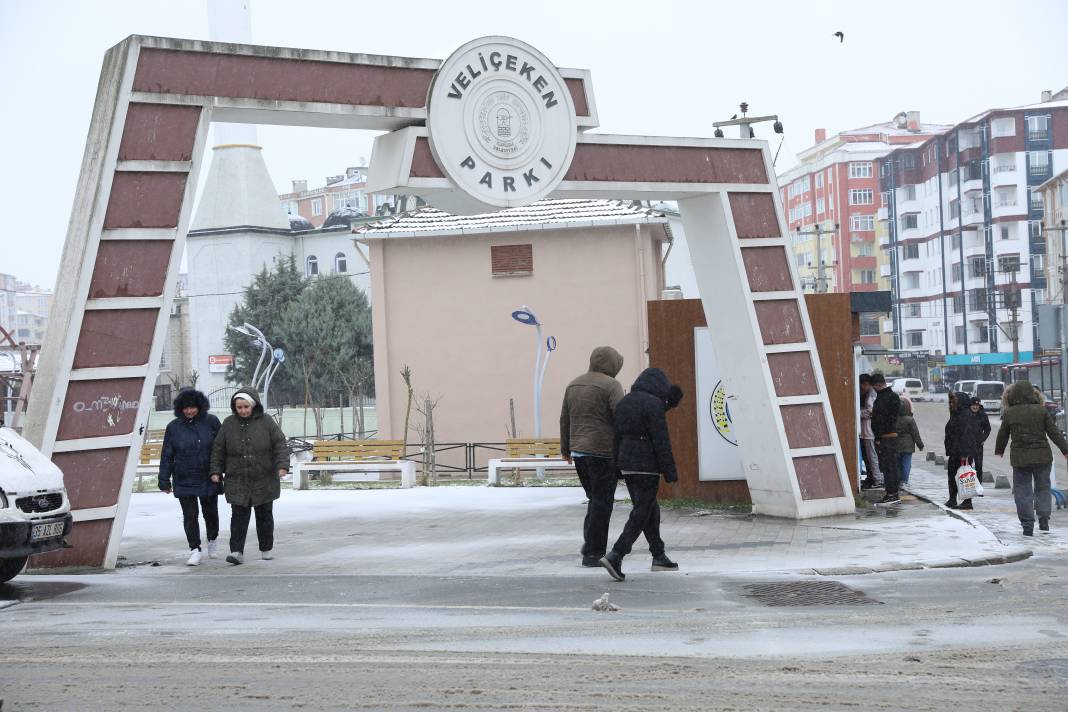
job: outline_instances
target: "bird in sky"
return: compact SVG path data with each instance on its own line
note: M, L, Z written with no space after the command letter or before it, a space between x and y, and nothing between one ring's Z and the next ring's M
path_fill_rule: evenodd
M833 36L839 38L840 43L844 42L844 32L840 31L836 31Z
M733 120L737 119L737 114L733 114L735 115L732 115L731 120Z

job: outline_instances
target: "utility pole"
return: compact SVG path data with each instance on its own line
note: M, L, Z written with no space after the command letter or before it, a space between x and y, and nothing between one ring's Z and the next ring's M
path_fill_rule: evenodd
M801 230L800 228L796 231L798 235L815 235L816 239L816 267L817 275L815 279L815 293L825 293L828 291L827 286L827 279L825 275L825 263L823 259L822 240L822 236L825 234L835 235L840 227L836 222L832 230L824 230L822 224L817 222L812 230Z
M1068 313L1068 253L1065 239L1066 221L1062 220L1059 227L1049 226L1043 228L1047 231L1060 233L1059 243L1061 250L1060 280L1061 296L1061 305L1058 311L1060 344L1059 368L1060 372L1060 392L1061 410L1068 413L1068 400L1066 384L1068 380L1068 334L1065 334L1065 318ZM1066 421L1068 421L1068 415L1065 415Z
M749 106L747 102L741 102L739 106L741 118L736 114L729 120L714 122L713 126L715 130L714 135L717 139L725 137L721 127L730 126L739 126L739 138L747 139L754 138L755 134L752 128L752 124L773 121L773 129L776 134L783 134L783 127L777 115L772 115L752 117L747 116Z
M1009 280L1008 289L998 294L988 295L987 299L994 299L995 314L998 307L1006 309L1010 312L1009 328L1007 329L999 322L995 322L995 326L1012 342L1013 348L1012 364L1019 363L1019 327L1018 318L1020 303L1020 293L1017 276L1020 265L1018 260L1006 264L1004 269L994 271L1003 271L1009 273Z

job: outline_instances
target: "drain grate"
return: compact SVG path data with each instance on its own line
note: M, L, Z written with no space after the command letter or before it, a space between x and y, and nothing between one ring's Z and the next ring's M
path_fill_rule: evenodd
M836 581L795 581L748 584L743 587L744 595L757 600L764 605L778 607L829 606L849 606L879 604L883 603L869 597L863 592L849 587Z

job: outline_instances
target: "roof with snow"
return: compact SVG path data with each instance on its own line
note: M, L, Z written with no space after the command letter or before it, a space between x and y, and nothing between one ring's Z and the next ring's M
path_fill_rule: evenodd
M467 216L455 216L431 207L423 207L384 221L369 224L353 231L362 238L374 239L479 234L502 232L589 227L645 223L667 225L668 220L662 213L628 201L589 199L541 200L523 207L505 209L498 212Z

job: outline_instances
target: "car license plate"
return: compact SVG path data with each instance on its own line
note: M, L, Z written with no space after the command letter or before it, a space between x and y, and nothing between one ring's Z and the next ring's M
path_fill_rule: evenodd
M46 523L33 525L31 532L31 541L36 541L59 537L63 535L64 527L64 521Z

